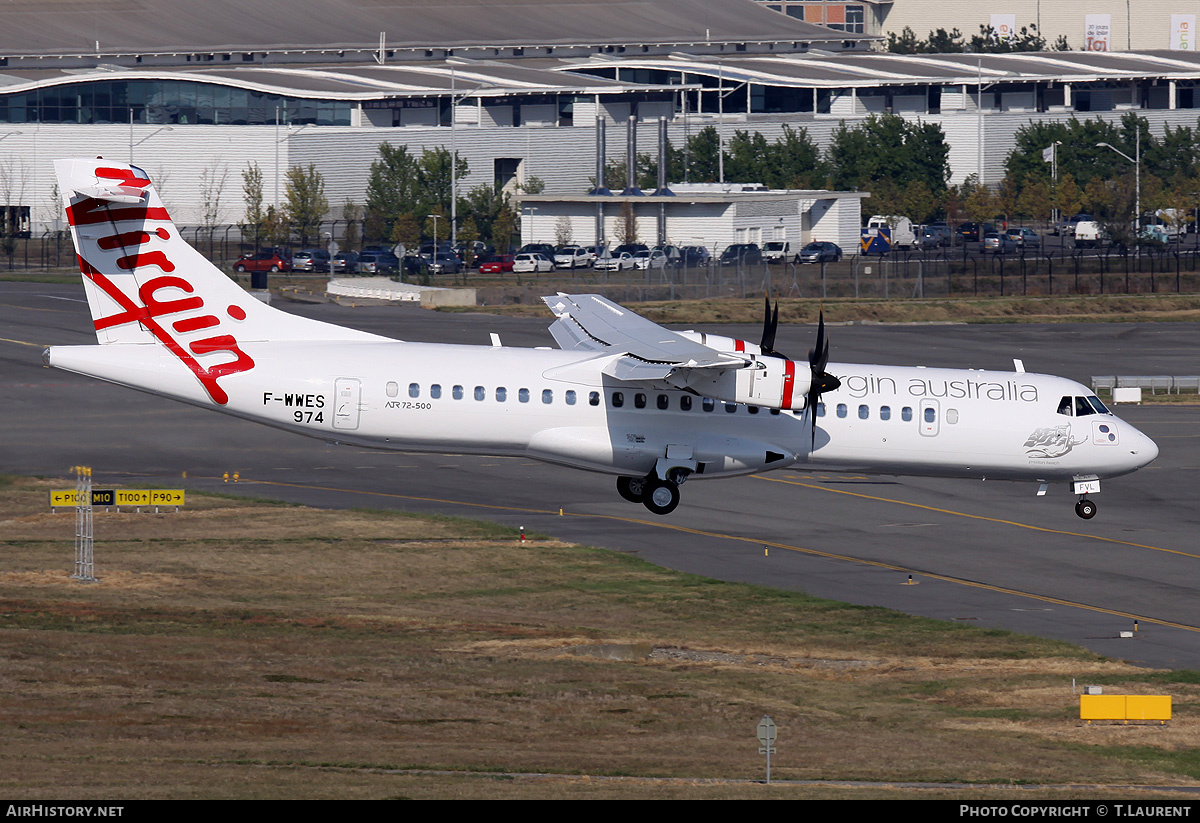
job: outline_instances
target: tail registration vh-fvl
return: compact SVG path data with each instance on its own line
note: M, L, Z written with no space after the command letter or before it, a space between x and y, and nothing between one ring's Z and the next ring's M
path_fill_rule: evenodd
M1101 480L1132 472L1154 460L1159 450L1149 438L1111 413L1087 388L1069 379L1037 374L830 363L823 321L807 360L792 360L774 349L777 315L767 314L761 343L663 328L597 295L558 295L544 299L557 318L550 327L559 350L404 342L291 315L257 301L183 241L144 171L111 161L74 159L55 162L99 345L50 347L44 355L45 364L330 441L387 449L515 455L617 476L619 494L659 515L675 510L684 481L743 475L798 465L890 474L1017 480L1070 483L1079 516L1090 519Z

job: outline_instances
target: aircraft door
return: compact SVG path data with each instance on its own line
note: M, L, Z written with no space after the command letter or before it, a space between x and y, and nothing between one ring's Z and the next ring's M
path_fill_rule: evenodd
M924 436L932 437L938 435L940 428L940 410L938 401L933 399L924 399L920 401L919 414L919 421L920 433Z
M361 383L358 379L338 378L335 382L335 392L333 428L343 430L356 430L359 424L361 393Z

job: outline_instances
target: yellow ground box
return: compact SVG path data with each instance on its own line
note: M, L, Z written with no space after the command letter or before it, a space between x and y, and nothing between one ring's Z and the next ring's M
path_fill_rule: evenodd
M1080 695L1080 719L1088 721L1098 720L1113 721L1145 721L1166 722L1171 720L1172 705L1170 696L1150 695Z

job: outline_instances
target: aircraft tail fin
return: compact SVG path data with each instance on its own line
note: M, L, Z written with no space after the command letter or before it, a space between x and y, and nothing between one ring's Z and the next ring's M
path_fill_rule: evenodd
M136 166L97 158L57 160L55 167L99 343L156 343L196 355L238 342L298 340L378 340L383 338L273 310L243 289L182 239L148 175Z

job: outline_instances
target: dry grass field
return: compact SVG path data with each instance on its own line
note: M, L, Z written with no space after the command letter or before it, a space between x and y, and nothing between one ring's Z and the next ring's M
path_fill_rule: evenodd
M667 571L625 555L539 539L522 544L507 529L465 521L420 519L386 512L320 510L192 493L180 514L96 514L96 584L72 581L74 511L49 512L46 492L64 482L7 478L0 486L0 793L12 799L264 798L585 798L1010 797L1032 798L1131 796L1130 784L1174 787L1200 780L1200 675L1135 669L1059 643L954 625ZM1081 726L1071 678L1114 692L1172 694L1176 717L1170 726ZM768 713L780 729L772 779L831 783L765 785L754 727ZM900 781L984 784L964 790L899 787ZM1034 785L1082 786L1028 791Z

